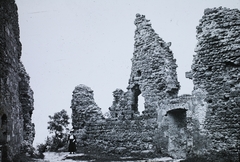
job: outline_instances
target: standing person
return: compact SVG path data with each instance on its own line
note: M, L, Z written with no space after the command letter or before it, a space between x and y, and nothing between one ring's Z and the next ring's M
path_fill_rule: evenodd
M73 155L76 151L76 138L73 134L73 129L72 131L71 129L70 134L68 137L68 144L69 142L68 153L69 151L71 155L73 152Z

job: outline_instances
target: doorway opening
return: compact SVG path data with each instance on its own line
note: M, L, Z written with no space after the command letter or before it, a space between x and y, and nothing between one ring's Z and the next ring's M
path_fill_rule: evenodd
M168 145L168 151L172 157L173 156L175 158L186 158L186 148L187 134L186 136L187 130L187 126L186 109L178 108L179 109L174 109L167 112L169 126L168 129L168 138L169 136Z

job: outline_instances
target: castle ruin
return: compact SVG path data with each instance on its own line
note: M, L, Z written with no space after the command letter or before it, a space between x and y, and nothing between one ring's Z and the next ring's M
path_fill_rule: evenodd
M93 96L93 91L88 87L84 85L80 85L76 87L73 93L72 104L72 113L73 127L77 136L79 148L81 148L88 152L96 152L108 154L125 156L154 157L160 155L168 155L174 158L186 158L196 156L207 156L214 161L218 161L220 157L227 158L236 162L239 155L240 127L239 123L240 113L240 11L235 9L220 8L205 9L204 14L197 28L197 38L198 42L196 48L191 71L186 72L186 77L193 80L194 88L191 95L178 95L180 85L177 79L176 69L177 67L176 62L170 49L171 43L167 43L155 33L151 26L150 21L146 19L144 15L136 14L135 25L136 25L134 51L132 61L132 67L128 86L126 92L120 89L116 89L113 93L114 100L112 105L109 109L110 114L110 118L104 118L99 108L94 101ZM138 108L138 97L141 93L145 101L144 105L145 111L140 115ZM227 154L231 156L226 157L222 157Z

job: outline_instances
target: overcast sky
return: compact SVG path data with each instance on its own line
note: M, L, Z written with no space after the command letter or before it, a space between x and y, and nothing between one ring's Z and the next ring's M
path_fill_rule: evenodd
M48 134L47 123L49 120L48 116L65 109L71 116L71 107L72 92L77 85L84 84L90 87L94 92L94 97L96 102L103 112L106 112L111 105L113 100L112 92L118 87L126 91L131 70L131 59L133 55L134 43L134 33L135 29L134 20L137 13L145 15L151 22L153 28L165 42L172 42L171 50L177 60L178 68L177 67L178 80L181 85L180 94L191 94L193 86L191 80L185 78L185 72L190 71L196 43L196 28L203 14L204 9L221 6L231 8L240 8L240 0L131 0L16 0L18 7L20 30L20 40L22 44L22 60L31 79L30 84L34 92L34 103L33 122L35 123L36 135L34 144L43 143Z

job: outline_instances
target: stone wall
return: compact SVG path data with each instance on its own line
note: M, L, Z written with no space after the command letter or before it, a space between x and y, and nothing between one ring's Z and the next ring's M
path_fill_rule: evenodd
M156 155L161 152L161 147L155 139L158 137L157 128L157 109L159 101L160 101L166 98L173 98L177 96L180 86L177 80L176 70L177 66L171 50L169 48L172 43L165 43L154 31L151 26L151 23L146 19L144 15L137 14L135 22L136 28L135 33L135 37L134 51L132 61L132 67L127 93L120 89L116 89L113 93L114 100L112 105L109 109L111 115L111 119L105 119L100 116L99 109L93 99L93 92L90 88L83 85L77 86L73 92L72 107L72 115L73 127L77 133L80 141L79 145L82 146L91 151L91 148L97 148L101 152L125 155L149 156ZM145 101L143 115L140 115L138 108L138 97L141 93ZM82 140L80 136L84 137Z
M34 109L33 101L34 103L33 96L33 92L29 84L30 84L30 78L25 69L22 63L20 61L19 74L20 78L19 87L19 96L22 108L22 114L20 114L23 119L23 137L24 141L22 143L22 151L25 152L29 152L32 146L34 140L35 134L35 126L33 122L32 124L32 114Z
M72 105L72 114L73 126L77 139L78 147L82 150L87 153L88 152L101 154L121 156L121 155L142 156L152 156L157 154L157 146L154 142L156 141L155 136L155 131L157 128L157 123L155 118L143 120L144 119L140 117L134 120L130 120L122 118L109 118L105 119L102 115L100 109L96 104L93 97L93 91L88 87L84 85L80 85L75 88L73 92Z
M138 96L142 95L144 99L144 110L143 112L144 116L151 118L156 118L157 116L156 110L159 101L165 98L173 98L178 95L178 91L180 87L179 83L177 79L176 68L177 68L176 61L173 57L173 53L170 49L171 43L167 43L162 40L154 30L151 26L150 21L146 19L144 15L137 14L134 24L136 25L134 40L135 40L134 47L134 51L132 61L132 66L128 88L127 86L128 91L124 93L118 94L118 98L113 104L110 109L111 112L120 115L126 113L127 118L129 118L135 114L139 114L138 107ZM117 91L113 92L116 93Z
M163 141L160 143L165 143L165 145L162 145L164 152L170 155L175 158L185 158L194 152L198 152L202 150L202 145L205 145L207 141L205 140L203 135L202 135L204 124L206 113L207 108L207 104L205 100L206 96L206 92L200 90L196 91L191 95L182 95L177 97L173 99L166 99L161 102L157 110L158 114L158 126L160 131L164 135L158 140Z
M95 152L126 156L127 155L148 157L166 154L175 158L184 158L199 157L213 161L228 160L237 161L239 151L240 127L239 123L240 113L240 98L239 100L240 89L240 10L232 9L221 8L206 9L197 29L197 35L198 43L196 48L191 72L186 72L186 77L193 80L194 88L191 95L184 95L178 96L178 91L180 86L177 80L176 67L176 62L170 49L169 50L170 43L166 43L154 32L149 21L143 15L137 14L135 22L136 27L135 36L134 53L133 53L131 73L126 93L120 89L116 89L113 93L113 103L110 109L110 118L95 118L96 115L90 114L100 111L93 99L92 90L83 89L91 102L87 102L83 96L73 100L73 107L83 107L84 109L80 111L73 110L73 126L77 128L75 132L78 138L79 143L79 147L90 152ZM142 115L139 114L138 105L138 97L141 93L145 100L145 109ZM80 127L75 126L77 120L85 120L84 125ZM87 114L82 115L81 112L86 112L84 107L90 108ZM73 97L78 94L81 92L74 92ZM93 112L89 103L92 103ZM81 119L77 118L79 115Z
M193 92L199 89L206 91L206 96L205 100L207 103L207 109L204 121L204 128L206 131L206 138L209 142L202 150L208 151L211 150L218 152L226 150L236 155L239 148L239 142L240 136L239 132L240 128L239 122L240 114L240 100L239 96L240 92L240 11L236 9L230 9L219 7L220 8L205 9L204 14L197 29L197 38L198 42L195 50L196 54L194 57L190 78L192 78L194 85L194 90Z
M76 86L73 92L71 104L72 114L72 121L73 129L81 129L85 127L86 123L91 122L95 123L98 119L99 120L103 119L103 116L101 110L97 105L94 100L93 91L91 88L86 86L82 84L81 84L77 86Z
M14 155L19 154L28 142L28 145L32 145L33 140L34 136L34 127L31 121L31 115L33 108L33 94L31 89L29 86L29 78L25 71L23 66L20 60L21 54L21 44L19 40L19 33L18 20L17 7L14 0L10 0L6 1L0 1L0 70L0 119L1 117L0 124L0 143L3 147L2 151L3 161L11 161ZM27 111L29 115L25 114Z
M164 150L169 154L175 158L180 157L184 158L189 157L207 157L210 161L229 160L237 161L239 150L239 145L240 135L238 130L240 130L239 122L240 108L239 102L240 68L239 42L240 38L239 32L240 28L240 12L236 9L233 10L220 7L221 8L206 9L197 29L197 38L198 42L195 50L196 54L193 61L192 70L186 73L186 77L193 80L194 88L191 95L184 95L170 99L166 99L160 102L157 110L159 127L160 131L164 132L163 136L160 140L166 143Z

